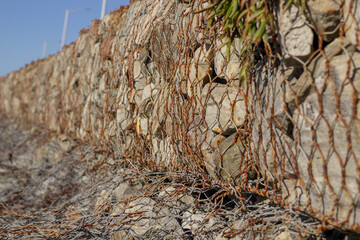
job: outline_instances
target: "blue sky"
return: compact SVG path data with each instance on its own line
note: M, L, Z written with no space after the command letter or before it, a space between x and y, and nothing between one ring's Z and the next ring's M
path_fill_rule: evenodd
M66 44L70 43L76 39L81 29L88 27L93 19L100 19L101 14L102 0L0 0L0 76L4 76L9 73L22 67L34 60L41 58L44 42L48 41L47 55L56 53L60 50L61 40L65 14L66 9L73 9L90 8L91 10L74 13L70 14L68 27ZM130 0L107 0L107 13L116 9L121 5L127 5Z

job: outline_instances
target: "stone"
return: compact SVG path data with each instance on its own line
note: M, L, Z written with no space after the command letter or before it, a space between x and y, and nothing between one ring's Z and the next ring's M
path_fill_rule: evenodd
M345 0L343 5L345 28L345 35L350 41L353 45L358 47L359 49L360 41L360 1L358 0Z
M311 0L306 2L310 13L310 17L312 21L315 25L317 29L323 40L329 42L338 37L339 33L339 26L341 19L341 10L339 4L332 0Z
M130 200L130 199L135 197L141 193L142 188L141 184L138 184L134 186L132 186L125 182L121 182L112 192L113 200L118 201ZM112 205L112 211L110 215L112 216L116 216L122 214L126 208L126 204L122 202L118 202L118 203Z
M58 142L60 147L63 151L68 152L72 149L72 144L70 139L65 135L60 135L58 139Z
M148 72L147 76L148 75L151 76L151 82L155 84L157 87L160 84L161 78L160 74L157 68L155 63L151 61L147 65L146 63L146 68Z
M313 51L313 47L314 35L310 26L306 22L303 15L300 12L300 8L293 4L285 12L284 9L287 1L282 0L278 11L279 21L279 25L280 39L282 47L282 54L286 65L291 66L302 66L308 59L311 55Z
M184 229L191 230L191 231L194 235L200 228L209 229L216 225L216 218L214 217L209 218L208 222L206 220L208 216L207 215L203 213L199 213L189 210L185 212L184 212L182 216L182 223L181 227Z
M314 81L314 87L310 88L309 96L294 112L294 118L295 123L294 136L299 139L297 165L300 177L309 190L309 195L299 199L304 205L308 197L311 201L311 207L325 214L331 215L332 207L336 206L335 217L336 221L344 221L348 217L349 211L353 206L353 202L358 193L357 189L359 178L359 174L357 170L358 161L356 156L360 156L360 149L354 146L360 146L360 124L354 110L358 107L356 92L360 91L360 74L359 70L360 54L355 52L350 59L347 54L335 56L328 62L324 59L320 59L312 77L309 81ZM350 225L360 220L360 209L358 205L350 214ZM324 170L324 163L327 167L326 174ZM314 149L314 139L316 139L316 148ZM352 154L348 155L350 146ZM327 183L324 178L325 173L327 177ZM347 193L343 192L346 187ZM338 170L343 168L344 172Z
M143 90L142 95L142 102L147 99L152 98L150 99L155 99L156 96L159 91L155 86L153 83L149 83L151 84L146 85Z
M290 230L288 228L284 228L286 229L284 230L278 235L273 239L278 240L298 240L303 239L299 236L300 235L294 232L296 231L290 232Z
M188 194L184 194L180 199L179 197L179 201L182 203L187 205L188 206L192 206L190 207L194 206L197 201L198 200L195 200L192 196Z
M226 238L222 236L223 234L224 233L220 233L220 234L216 236L215 240L239 240L243 239L241 238L237 236L236 236L233 238Z
M225 85L214 83L216 84L208 84L203 88L201 98L202 103L204 107L204 114L206 123L211 130L224 135L228 135L234 132L244 123L246 114L245 108L245 104L239 89L235 87L229 87Z
M171 196L171 194L177 189L173 187L168 187L159 192L158 196L161 198L166 198L170 196Z
M236 132L234 134L225 139L218 147L212 156L213 161L216 166L216 170L225 181L235 183L236 185L240 185L242 180L244 179L243 174L244 169L249 169L249 167L245 161L244 155L245 153L245 149L242 143L238 138Z
M108 123L108 127L105 130L104 137L105 135L106 139L113 139L116 135L117 130L118 130L117 126L117 122L114 120L113 120Z
M202 45L203 44L211 44L211 41L207 34L209 33L207 33L199 32L196 37L196 39L198 43L198 44Z
M262 119L258 119L257 124L261 121L263 133L269 130L270 124L283 131L286 132L291 130L292 126L290 118L289 108L284 101L284 97L289 93L292 86L298 82L298 78L303 71L301 69L293 67L288 67L284 64L281 64L276 70L266 67L266 63L259 61L255 67L257 69L256 74L256 78L252 82L252 91L254 101L250 104L253 104L252 110L256 116L260 115L264 117L264 122ZM254 134L255 142L259 141L257 129L255 126Z
M215 179L217 178L216 171L216 165L214 161L214 157L213 156L214 152L206 151L203 154L203 158L206 170L207 170L207 172L211 178Z
M131 186L125 182L121 183L113 190L114 197L115 197L117 201L124 200L126 200L140 193L142 186L138 184L139 185Z
M291 86L285 93L285 100L290 111L293 112L296 107L296 105L302 103L310 93L310 88L314 78L313 75L315 71L319 68L319 64L324 61L320 59L322 59L322 54L319 54L313 59L305 71L301 75ZM325 55L329 58L336 56L340 54L344 54L344 49L347 51L352 52L355 50L347 39L341 39L337 38L328 45L327 45L323 51Z
M170 73L171 65L174 59L175 55L175 51L172 50L176 48L173 38L174 33L175 29L175 23L172 22L170 18L166 18L161 24L157 24L151 36L150 43L150 47L152 52L153 62L155 63L159 73L167 79Z
M138 135L143 136L147 136L149 133L149 120L148 118L141 115L137 119L137 125L136 130Z
M146 80L145 76L143 72L143 69L145 69L145 65L140 61L136 59L133 65L134 87L137 90L143 90L147 84L146 85Z
M132 123L133 122L131 118L130 117L130 111L124 106L126 105L121 105L117 107L116 114L116 120L118 127L119 130L123 132L124 131L128 129L128 128Z
M222 47L219 51L216 51L214 58L214 67L217 77L224 79L228 82L238 80L239 78L240 68L241 62L239 58L239 47L240 41L237 37L230 49L230 60L226 59L226 51L227 47L226 45ZM216 48L220 47L226 40L226 39L222 40L217 40L216 43Z
M147 116L150 118L150 122L151 134L156 137L159 138L164 138L166 134L166 130L171 130L166 128L171 126L169 125L165 126L165 122L167 121L171 121L172 123L172 119L170 119L169 112L171 109L169 110L168 106L169 92L169 88L164 86L163 87L156 95L155 99L150 101L149 105L148 110L152 112ZM170 135L172 134L167 134Z
M211 148L211 141L214 137L215 133L210 130L212 129L206 129L206 127L204 124L203 118L202 114L196 113L195 112L192 116L193 119L189 122L188 128L186 132L186 140L189 144L189 145L195 149L200 148L198 149L205 150ZM193 113L188 113L191 114Z
M130 235L130 233L123 230L119 231L117 231L113 236L111 239L114 240L125 240L123 239L130 240L135 240L135 237Z
M213 57L213 48L209 45L205 44L204 46L198 48L195 52L194 57L191 61L188 69L182 70L184 77L188 79L187 84L187 92L188 96L200 98L201 94L201 90L205 84L209 83L212 77L213 71L212 65Z
M154 216L153 214L154 206L156 202L150 198L142 197L130 202L127 209L125 209L124 213L129 215L130 216L140 212L143 217L137 221L135 226L132 226L132 230L138 235L143 236L149 231L153 230L154 226L151 221Z
M176 214L172 210L165 207L157 206L155 201L146 197L142 197L130 202L127 209L125 210L125 214L128 214L134 218L138 218L140 219L136 221L136 225L132 226L131 230L135 232L135 234L141 236L145 238L152 236L152 233L158 232L156 233L166 234L169 236L177 237L182 236L183 232L180 225L176 219L170 216ZM137 216L133 216L134 214L138 214ZM139 214L142 216L141 218Z
M197 36L197 34L199 31L199 26L201 26L205 20L205 15L204 13L196 14L192 14L195 8L199 10L205 8L209 4L207 3L202 3L202 6L199 5L199 2L194 2L194 6L193 7L189 7L183 10L181 13L182 18L180 22L179 37L184 40L183 41L187 42L188 41L192 41L196 40Z
M156 164L161 165L165 165L171 168L170 163L176 160L177 157L175 153L174 147L171 143L171 137L166 137L165 139L161 139L155 138L152 139L152 154L155 160L156 160Z

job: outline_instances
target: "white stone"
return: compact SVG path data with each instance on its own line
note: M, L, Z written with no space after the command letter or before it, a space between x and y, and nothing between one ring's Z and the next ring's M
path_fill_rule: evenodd
M240 68L241 62L239 58L239 47L238 45L240 44L239 39L235 39L232 46L230 48L230 60L226 59L226 53L227 45L223 46L220 50L215 52L214 66L215 72L219 78L221 78L227 80L227 81L240 79L239 78ZM223 44L226 40L227 39L222 39L224 40L217 40L216 44L217 48Z
M280 4L279 12L278 13L279 17L280 39L282 48L283 57L287 66L302 66L308 59L311 55L313 51L313 46L314 36L311 27L307 24L298 7L292 4L290 8L284 11L284 7L287 1L282 0Z
M358 0L345 0L344 9L345 30L345 34L347 38L351 41L351 43L359 48L360 44L360 1ZM353 3L352 6L349 4Z
M147 99L150 98L154 99L159 91L155 86L153 83L149 83L151 84L146 85L143 90L142 95L142 102Z
M210 84L207 84L204 88L202 92L201 100L205 107L205 119L209 128L213 131L217 133L226 134L233 132L244 123L246 113L245 104L241 94L239 88L233 87L229 87L225 85L219 84L211 84L211 88L209 91Z

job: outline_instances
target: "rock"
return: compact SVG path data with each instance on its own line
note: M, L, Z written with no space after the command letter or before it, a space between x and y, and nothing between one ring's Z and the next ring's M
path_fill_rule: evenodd
M244 155L245 149L243 145L239 139L234 139L237 138L236 133L235 133L223 141L218 147L218 148L212 156L212 160L215 164L218 172L222 177L225 181L236 183L238 186L244 178L242 175L244 170L248 167L245 161Z
M134 186L130 186L127 182L121 182L112 192L113 200L118 201L130 200L130 199L135 197L136 196L141 194L141 190L142 188L141 184L138 184ZM118 203L113 205L112 208L111 216L116 216L124 213L124 211L126 208L126 204L122 202L118 202Z
M137 125L136 130L138 134L138 135L143 136L147 136L149 133L149 119L147 117L141 116L137 118Z
M300 141L297 146L298 156L296 166L299 170L299 177L309 189L309 195L300 198L302 204L306 204L307 200L311 200L311 207L326 215L331 215L332 209L336 206L334 217L336 221L345 221L350 214L350 220L349 224L354 224L360 220L360 207L356 206L350 213L350 209L354 207L354 201L358 193L357 187L360 178L357 169L358 161L356 156L360 156L360 149L354 146L360 146L360 124L355 109L359 109L355 92L360 91L360 74L359 70L360 54L356 52L351 57L351 62L348 54L337 55L328 62L324 58L319 59L319 63L314 71L313 76L307 81L314 81L315 86L310 88L309 96L294 112L293 118L295 122L294 137ZM328 166L326 172L324 172L324 165ZM295 191L289 195L298 195ZM344 172L338 170L343 168Z
M146 66L146 68L148 72L147 76L148 75L152 77L151 78L152 83L154 83L157 87L160 84L161 78L160 74L157 68L155 63L153 62L149 62Z
M336 38L339 34L339 26L341 19L341 11L339 4L332 0L311 0L307 1L307 5L310 12L310 17L312 21L315 25L323 40L329 42Z
M200 10L205 8L208 6L208 2L202 3L200 6L199 2L195 1L194 2L194 6L185 8L181 13L182 19L181 17L180 24L179 35L180 39L179 40L187 42L190 41L196 40L198 32L199 32L199 26L200 26L205 23L204 22L206 17L204 13L205 12L198 14L192 14L192 13L195 9Z
M124 200L126 200L140 193L142 187L141 185L131 186L128 183L124 182L122 183L120 183L113 191L114 197L115 197L117 201Z
M107 128L105 130L104 135L106 138L107 139L114 139L114 138L116 135L118 129L117 127L117 123L114 119L113 121L110 121Z
M209 64L210 66L214 59L214 46L211 44L205 44L196 49L196 50L194 54L194 61L203 64Z
M211 142L215 135L216 134L210 130L212 129L207 129L205 125L201 114L196 113L192 115L192 120L187 127L188 127L187 131L186 132L186 140L189 145L195 149L207 150L207 149L211 148Z
M161 24L157 24L151 36L150 43L150 47L152 52L153 62L155 63L158 70L161 76L164 76L166 80L170 74L171 64L174 59L175 55L175 51L172 50L176 48L175 43L173 39L175 28L175 24L170 18L166 18Z
M123 239L130 240L135 240L135 237L130 235L130 233L123 230L119 231L117 231L111 239L112 240L125 240Z
M156 160L156 164L160 165L164 165L164 164L169 167L171 166L169 165L171 161L175 161L176 157L174 148L172 144L171 143L171 137L166 137L165 139L161 139L153 138L152 141L152 154Z
M180 198L179 199L180 202L186 205L191 207L194 206L197 200L194 199L191 195L187 194L184 195Z
M136 221L137 224L134 226L132 226L132 230L138 235L143 236L149 231L153 230L154 226L152 223L154 206L156 202L150 198L142 197L130 202L127 209L124 210L125 214L129 214L129 216L132 216L140 213L143 217Z
M203 154L203 158L205 166L206 169L208 173L211 178L216 179L216 163L214 161L214 155L213 157L214 152L205 151Z
M313 59L307 68L295 82L291 85L291 89L288 89L285 93L285 100L291 113L295 110L297 104L299 104L303 102L309 94L311 85L315 78L313 76L314 73L319 67L320 62L324 63L323 62L321 53ZM347 39L341 39L337 38L332 42L323 50L325 55L329 58L333 57L340 54L344 54L344 49L347 51L352 52L355 50Z
M212 41L209 38L207 34L209 33L207 33L199 32L196 37L196 39L198 43L198 44L202 45L203 44L211 44Z
M133 88L134 94L133 101L130 102L140 103L141 102L143 89L147 86L147 78L144 73L145 65L141 61L137 60L135 60L133 67L133 74L134 80L133 78L134 84L134 90Z
M61 149L66 152L70 151L72 148L72 144L70 139L65 135L60 135L58 139L58 142Z
M274 240L296 240L300 238L294 238L291 233L287 230L286 230L280 234L274 238L276 239Z
M189 69L185 69L184 75L186 79L188 76L187 91L188 96L200 98L201 90L205 84L209 83L210 80L213 73L212 63L213 57L213 51L210 45L205 44L205 45L199 48L195 52L194 57L191 61Z
M184 229L191 230L192 233L195 234L197 230L201 228L206 229L212 229L216 224L216 218L214 217L209 218L208 222L206 220L208 216L206 214L193 212L194 211L187 211L183 214L182 219L182 223L181 227Z
M245 108L245 104L243 100L239 89L235 87L228 87L224 85L215 83L216 84L208 84L203 88L201 98L202 103L204 107L205 115L205 119L208 126L212 131L225 135L228 135L234 132L244 123L246 114Z
M286 65L291 66L302 66L309 58L313 51L313 46L314 36L311 28L306 22L298 7L292 4L290 8L285 11L283 10L287 2L288 1L282 0L278 11L279 20L279 24L280 40L281 41L283 58Z
M131 230L135 232L135 234L145 238L151 237L155 233L162 235L168 236L172 236L174 238L179 238L183 233L179 223L176 219L171 217L171 216L175 214L171 212L171 210L166 208L158 209L159 206L156 206L156 202L150 198L142 197L130 202L128 207L125 211L125 214L129 214L129 217L137 218L136 225L132 226Z
M177 189L173 187L168 187L159 192L158 196L160 197L158 198L166 198L170 196L171 196L171 194Z
M169 110L169 101L168 103L169 95L169 87L167 86L163 86L161 90L154 96L155 100L150 100L147 109L151 112L147 115L150 119L151 124L150 126L151 130L151 134L156 137L161 139L165 137L167 131L171 131L171 126L168 121L173 122L173 120L168 113L172 110L171 106ZM168 122L168 124L167 125L164 123ZM170 135L172 134L168 134L166 135Z
M233 238L228 238L222 237L223 233L221 233L214 239L217 240L239 240L243 239L237 236Z
M214 61L214 66L215 72L218 77L222 79L224 79L229 82L234 81L239 79L240 67L241 63L239 59L239 48L240 40L236 38L234 41L233 45L231 46L230 51L231 52L229 62L226 58L226 50L227 46L226 45L222 47L219 51L216 51ZM216 46L217 48L223 44L225 40L217 40L216 42Z
M345 35L350 41L353 45L359 47L360 43L360 1L358 0L345 0L344 3L343 8L344 14L343 14L345 25Z
M196 98L200 97L202 86L203 88L203 83L207 83L210 81L210 77L212 73L212 69L209 66L209 64L205 64L197 63L193 60L190 64L189 71L189 80L187 84L187 92L188 96Z
M143 90L142 95L142 102L147 99L152 98L150 99L155 99L156 96L159 91L155 86L153 83L149 83L151 84L146 85Z
M210 176L214 179L216 179L216 165L214 161L213 155L215 151L218 147L226 138L225 136L219 134L215 134L211 131L208 131L207 133L205 142L201 145L201 149L203 154L204 163L207 171Z
M129 109L128 109L123 105L121 105L117 107L116 114L116 120L118 127L118 128L120 131L124 131L128 129L128 128L132 122L132 120L130 117L130 113Z

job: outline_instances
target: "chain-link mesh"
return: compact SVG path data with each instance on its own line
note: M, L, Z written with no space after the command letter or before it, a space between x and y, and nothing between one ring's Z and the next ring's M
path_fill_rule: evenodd
M10 116L20 116L23 121L42 122L50 129L76 135L106 149L116 156L126 160L126 165L137 171L137 178L151 183L146 191L125 210L112 217L101 217L97 222L105 222L122 234L145 238L153 235L163 239L167 236L184 237L188 233L172 230L173 215L181 216L182 222L192 234L208 234L203 227L204 222L231 216L238 222L230 227L216 220L212 228L216 233L227 227L232 230L223 232L223 236L234 236L241 233L243 238L249 239L252 231L263 235L279 221L301 234L308 231L323 230L330 226L359 232L360 214L360 169L359 165L360 149L359 101L360 77L358 70L360 62L359 47L359 1L309 1L304 9L294 4L287 8L287 1L262 1L272 7L276 31L268 30L269 40L252 45L253 63L249 64L246 83L242 82L240 73L245 63L238 58L243 48L243 39L236 37L229 48L219 36L223 34L219 25L207 28L207 11L200 11L210 5L209 1L134 1L129 8L122 8L100 22L93 21L89 32L84 32L77 41L55 56L32 64L6 77L1 97L5 103L1 110ZM186 218L195 214L186 208L173 206L164 212L156 210L174 198L181 199L184 191L197 198L196 205L204 204L203 222L197 225L195 220L186 225ZM141 232L154 221L162 227L160 233ZM111 209L117 205L108 200L101 209ZM242 213L225 208L227 203ZM171 186L171 193L159 193ZM68 58L72 60L59 61L57 57ZM208 188L213 192L208 196L204 193ZM86 64L80 64L80 59L86 59ZM26 81L20 78L21 74L26 75Z

